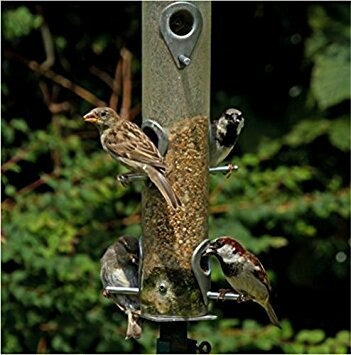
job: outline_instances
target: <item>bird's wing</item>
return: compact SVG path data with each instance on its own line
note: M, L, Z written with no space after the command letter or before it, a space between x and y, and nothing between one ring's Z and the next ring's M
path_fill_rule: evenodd
M256 266L254 266L254 272L258 279L266 286L269 291L271 291L271 287L265 270L263 266L259 260L256 256L249 252L248 252L252 261L254 261L256 262L252 264Z
M157 168L165 169L165 165L162 156L156 147L150 139L137 125L132 122L127 120L123 120L113 127L109 131L105 138L105 145L112 154L118 157L125 158L145 164L151 165Z

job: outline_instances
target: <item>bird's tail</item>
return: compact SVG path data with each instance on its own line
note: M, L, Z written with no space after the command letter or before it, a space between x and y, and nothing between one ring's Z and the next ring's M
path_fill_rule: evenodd
M276 314L272 306L269 301L268 301L265 306L266 311L272 324L273 324L279 328L281 328L281 326Z
M125 339L131 339L129 338L139 339L142 333L141 321L140 317L136 314L135 314L130 310L126 311L128 318L128 325Z
M173 209L177 209L177 207L181 206L181 203L179 199L175 193L168 180L162 173L155 168L151 166L146 166L144 169L150 179L156 186L165 199L169 205L173 207Z

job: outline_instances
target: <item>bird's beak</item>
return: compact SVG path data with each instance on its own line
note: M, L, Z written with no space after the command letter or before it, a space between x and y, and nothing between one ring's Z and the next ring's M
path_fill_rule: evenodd
M91 111L87 114L83 116L85 122L97 123L98 122L98 118L95 113Z

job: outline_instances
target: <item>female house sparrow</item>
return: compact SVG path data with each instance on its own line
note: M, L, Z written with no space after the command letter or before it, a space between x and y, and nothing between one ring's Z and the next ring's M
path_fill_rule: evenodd
M100 278L104 289L108 286L119 287L138 287L138 270L139 244L138 240L132 236L121 236L114 244L108 247L101 259ZM140 319L138 315L140 312L140 305L139 298L136 296L111 293L106 290L102 293L106 297L110 298L121 310L127 314L128 318L128 325L126 335L126 339L133 338L137 339L141 336L142 330L140 323Z
M271 288L264 268L256 256L248 251L237 241L230 237L222 236L210 242L208 246L203 252L203 256L207 256L212 255L216 256L220 263L227 282L240 294L242 300L251 300L261 305L266 311L271 322L280 328L279 321L269 301Z
M134 123L128 120L121 118L113 109L106 107L99 107L92 110L84 116L84 121L96 124L100 132L100 137L103 148L106 151L115 159L136 171L143 171L157 187L169 205L176 209L181 203L173 190L169 182L164 175L166 168L163 158L157 148L146 134Z
M239 137L241 131L244 126L244 119L241 112L234 108L228 108L218 119L211 121L210 132L210 167L216 166L220 163L227 157L234 147Z

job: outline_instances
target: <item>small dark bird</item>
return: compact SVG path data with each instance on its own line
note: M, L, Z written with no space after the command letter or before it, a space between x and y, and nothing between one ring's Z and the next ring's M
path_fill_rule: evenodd
M84 121L94 123L99 128L101 142L103 149L111 155L115 159L135 171L145 173L156 186L167 202L174 210L181 205L179 198L178 198L165 175L166 166L163 158L159 151L148 136L134 123L128 120L121 118L112 108L104 107L99 107L92 110L84 116Z
M225 110L219 118L212 121L210 128L210 167L215 167L220 163L227 157L234 147L238 140L241 131L244 126L244 118L239 110L232 108Z
M280 323L270 303L270 297L271 287L268 280L266 272L258 258L244 248L241 244L231 237L223 236L216 239L212 240L204 251L202 256L207 256L212 255L216 256L220 263L223 272L227 281L231 286L235 290L240 294L242 300L251 300L261 305L266 311L271 322L275 325L280 328Z
M140 302L137 296L112 293L108 292L105 288L108 286L119 287L138 287L138 273L139 251L139 243L136 237L125 235L127 236L122 236L112 245L108 247L101 259L100 279L104 288L103 294L114 302L121 310L127 314L128 318L128 325L126 335L126 339L132 338L137 339L141 336L142 330L141 325L141 321L139 317L140 311Z

